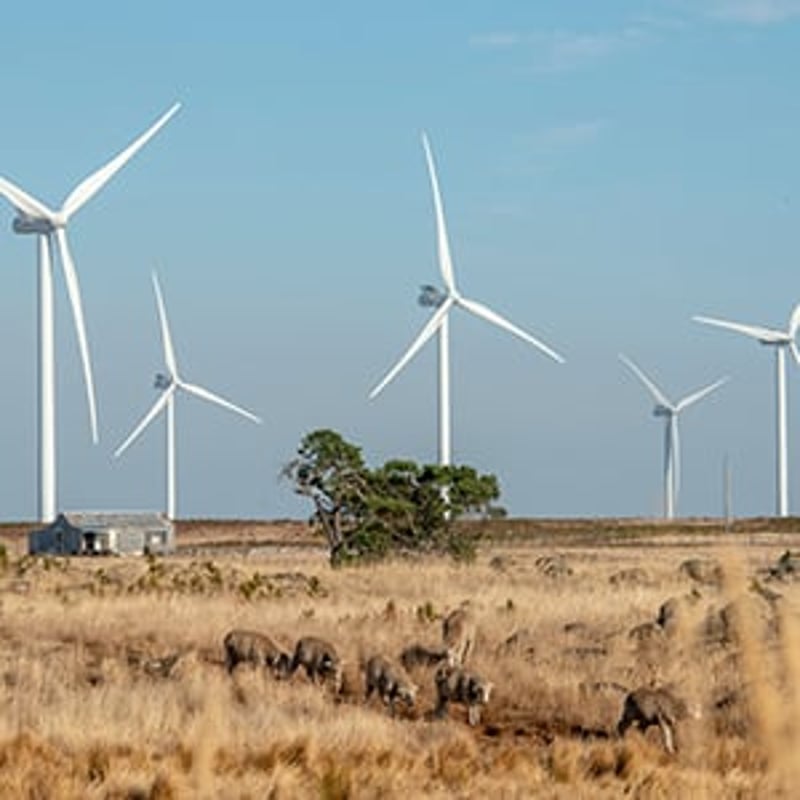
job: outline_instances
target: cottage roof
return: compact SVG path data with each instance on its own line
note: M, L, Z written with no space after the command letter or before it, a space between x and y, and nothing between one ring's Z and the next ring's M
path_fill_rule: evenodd
M85 530L97 530L131 528L165 529L171 527L171 523L163 513L148 511L143 512L131 511L76 511L72 512L66 512L66 516L71 523Z
M37 533L41 531L48 531L79 534L81 531L81 526L73 524L70 521L63 513L59 513L55 520L39 529L33 532Z

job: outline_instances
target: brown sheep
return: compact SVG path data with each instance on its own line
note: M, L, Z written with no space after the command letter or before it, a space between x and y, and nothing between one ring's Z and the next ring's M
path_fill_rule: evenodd
M440 718L444 716L450 702L460 703L467 706L469 723L472 727L480 722L481 708L488 703L493 687L492 683L472 673L459 668L448 665L443 665L436 671L435 680L437 696L437 704L433 714Z
M463 666L467 657L473 649L476 630L474 616L467 602L451 612L443 619L442 630L443 643L446 650L448 662L451 666Z
M239 663L247 663L260 667L270 668L276 677L284 677L289 673L290 661L289 655L276 645L274 641L267 635L252 631L239 629L234 629L226 634L223 641L226 669L230 675Z
M319 638L310 636L302 638L297 642L289 670L290 674L294 674L298 667L303 666L308 677L314 682L332 679L335 692L339 693L342 687L343 673L341 660L335 648L331 643Z
M404 675L385 658L379 655L371 657L366 663L365 668L366 696L364 701L368 701L373 691L377 691L383 702L389 706L390 714L395 716L395 702L400 699L409 707L414 707L418 687Z
M444 649L434 650L418 643L409 646L404 649L400 656L400 660L404 668L409 672L420 667L429 667L434 666L448 658L448 652Z
M690 716L690 712L686 704L666 688L654 688L642 687L629 692L625 698L622 714L617 726L619 736L623 736L630 726L635 725L642 731L655 724L660 728L666 750L671 753L676 752L675 735L675 727L677 722ZM700 717L699 712L694 712L691 716Z

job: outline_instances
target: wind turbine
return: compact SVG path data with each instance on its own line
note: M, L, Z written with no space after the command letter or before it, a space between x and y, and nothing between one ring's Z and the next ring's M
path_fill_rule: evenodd
M651 394L656 403L653 412L654 417L664 417L665 425L664 452L664 511L666 519L674 519L680 484L680 444L678 424L678 417L681 412L713 392L727 381L727 376L685 397L676 403L671 402L659 388L634 362L621 353L619 358L636 376Z
M175 415L174 402L177 391L181 390L234 412L258 424L262 423L259 417L200 386L186 382L180 377L162 295L156 272L152 276L160 323L167 374L157 373L154 386L162 392L154 404L114 453L115 458L121 456L165 407L167 418L166 429L167 479L167 512L169 519L175 519L176 509L176 470Z
M785 517L789 514L788 485L787 409L786 364L786 348L790 349L796 363L800 363L800 355L795 340L796 334L800 325L800 302L792 311L787 330L779 330L702 316L693 317L694 321L740 333L755 339L764 345L775 347L776 388L776 512L778 516Z
M505 330L531 344L558 362L563 363L564 359L548 346L484 305L461 294L456 285L446 228L444 213L433 157L427 137L423 132L422 138L432 190L436 224L438 260L444 288L443 292L433 286L423 286L419 300L421 305L434 307L435 311L405 353L368 396L373 399L384 389L434 334L438 332L439 344L439 463L448 466L451 462L451 419L450 396L449 329L449 311L456 306Z
M34 234L38 236L38 312L39 334L38 373L38 478L39 482L38 515L40 521L49 522L55 518L57 485L56 480L55 359L53 288L53 262L57 252L60 258L75 325L87 394L90 426L93 443L98 441L97 417L94 384L78 279L65 232L70 219L86 203L161 129L178 110L180 105L176 104L144 133L108 163L85 179L70 193L59 210L53 210L5 178L0 177L0 192L17 210L12 229L19 234Z

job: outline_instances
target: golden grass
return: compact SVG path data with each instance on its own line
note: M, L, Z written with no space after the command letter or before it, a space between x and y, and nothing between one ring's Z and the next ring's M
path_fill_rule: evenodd
M789 581L767 585L782 596L772 603L751 589L753 577L783 552L767 537L749 537L747 548L702 552L724 566L723 586L699 585L700 601L685 604L669 634L652 624L663 601L687 596L696 584L678 567L696 554L684 545L607 547L579 545L562 551L521 544L487 547L468 568L437 560L332 571L319 554L223 555L162 559L12 560L0 583L0 797L45 798L543 797L548 798L789 797L800 776L800 626L797 611L798 589ZM455 706L443 722L428 718L435 701L431 670L416 673L420 689L418 707L392 720L376 699L365 705L359 663L378 651L395 658L407 643L438 644L443 612L470 598L480 627L471 668L495 682L495 693L477 728L467 726L465 709ZM340 697L309 683L301 672L284 682L242 667L230 678L222 666L221 637L233 626L262 630L288 650L301 635L319 635L334 641L346 661L345 689ZM677 755L666 754L657 729L615 736L623 695L615 686L670 685L691 706L703 706L703 718L680 724Z

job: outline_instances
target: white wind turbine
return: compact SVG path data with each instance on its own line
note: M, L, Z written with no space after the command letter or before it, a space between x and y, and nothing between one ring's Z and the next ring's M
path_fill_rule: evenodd
M434 287L424 286L420 298L420 303L425 306L432 306L437 308L407 351L370 393L370 399L375 398L403 368L436 332L439 336L439 464L447 465L451 464L451 425L449 347L449 312L453 306L457 306L509 332L531 344L558 362L563 363L564 359L549 347L484 305L463 296L456 286L443 209L433 158L427 137L423 133L422 138L432 189L436 223L438 260L445 289L443 293Z
M97 444L98 438L95 392L78 279L68 244L66 229L71 217L89 200L159 131L178 110L180 105L176 104L150 128L108 163L85 179L68 195L60 210L53 210L5 178L0 177L0 192L17 210L12 229L19 234L34 234L38 236L38 311L39 333L38 374L38 435L39 443L38 466L38 516L40 521L49 522L55 518L56 502L55 344L54 339L53 262L57 251L61 262L77 335L87 394L92 439Z
M167 512L169 519L175 519L176 509L176 461L174 400L177 391L181 390L234 412L260 425L261 419L255 415L204 388L184 381L179 374L165 308L157 276L154 271L152 277L160 323L165 363L168 374L157 373L155 380L155 388L160 389L161 393L154 404L125 440L114 453L115 458L121 456L165 407L166 409L167 501Z
M755 339L764 345L775 347L776 386L776 512L778 516L785 517L789 514L788 481L787 409L786 366L786 348L790 349L796 363L800 363L800 355L795 340L800 323L800 302L792 311L787 330L779 330L702 316L693 317L694 321L740 333Z
M648 390L654 399L656 404L653 410L654 416L665 418L664 457L664 514L666 519L673 519L675 515L680 485L680 442L678 424L679 413L705 397L727 382L727 376L685 397L676 403L672 403L648 376L631 360L620 353L620 359L636 376Z

